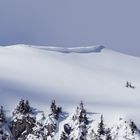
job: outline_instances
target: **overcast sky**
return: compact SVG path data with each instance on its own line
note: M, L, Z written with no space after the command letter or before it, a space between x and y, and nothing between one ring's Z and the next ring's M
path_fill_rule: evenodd
M91 45L100 44L112 49L138 56L140 56L140 0L0 0L0 45L7 45L20 43L21 44L49 45L62 46L68 47L73 46L87 46Z

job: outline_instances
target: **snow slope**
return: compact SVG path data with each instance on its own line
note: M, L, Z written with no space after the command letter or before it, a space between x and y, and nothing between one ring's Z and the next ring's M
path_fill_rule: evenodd
M96 112L94 113L104 114L104 117L107 118L108 122L113 123L119 116L123 116L127 119L133 119L137 124L140 127L140 84L140 58L127 55L115 52L102 46L79 47L75 48L68 48L46 47L39 46L19 45L14 45L12 46L0 47L0 104L5 106L9 110L13 109L21 98L28 99L31 101L32 105L42 110L46 111L51 100L55 99L60 105L64 106L64 110L69 110L70 114L76 106L82 99L84 101L86 106L87 110ZM135 89L127 88L125 86L127 80L131 82L136 88Z

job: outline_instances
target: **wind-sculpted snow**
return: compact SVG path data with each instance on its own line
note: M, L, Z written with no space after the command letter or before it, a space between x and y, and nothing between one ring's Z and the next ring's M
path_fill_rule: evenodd
M140 126L140 110L139 112L140 104L140 58L127 55L116 52L99 45L95 46L83 47L70 48L56 47L34 46L28 45L14 45L12 46L0 47L0 104L7 108L7 114L10 114L16 103L20 98L28 99L32 102L33 106L41 110L46 110L50 101L55 99L67 110L71 113L78 102L82 99L86 104L87 108L92 112L106 115L107 124L112 124L114 123L112 118L118 118L123 115L126 119L135 121L138 127ZM135 88L126 87L127 80Z
M43 47L39 46L41 47L37 46L30 46L32 47L41 49L49 51L53 51L65 53L91 53L95 52L95 53L103 51L101 50L105 48L106 47L102 46L95 46L81 47L74 47L70 48L62 47Z

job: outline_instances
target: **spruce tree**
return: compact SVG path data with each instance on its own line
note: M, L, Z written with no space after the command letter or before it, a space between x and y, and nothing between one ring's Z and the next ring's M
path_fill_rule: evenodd
M97 132L98 130L98 135L101 136L101 135L105 135L105 129L104 124L103 115L101 115L101 119L99 125L98 123L98 128Z
M84 105L82 101L81 101L79 106L77 107L75 112L72 118L73 123L72 126L73 126L72 129L71 135L71 139L86 140L87 138L87 132L88 132L87 128L88 130L87 126L89 123L87 116L87 113L84 107ZM74 132L77 131L76 133Z
M60 113L62 112L62 108L57 106L55 101L54 99L51 103L50 108L51 113L50 113L44 122L43 126L42 130L43 128L43 135L45 136L42 136L47 138L50 137L54 138L53 137L57 131L59 123Z
M58 120L59 118L60 113L62 112L62 108L61 107L57 107L56 104L55 100L53 101L52 102L50 108L51 110L51 114L49 115L53 115L55 118L56 119Z
M79 116L78 116L80 124L82 122L83 122L87 125L88 124L87 113L84 107L84 105L82 101L80 103L79 112Z
M129 124L132 132L133 134L138 131L138 129L136 125L133 121L130 121L130 124Z
M11 135L9 127L7 123L6 118L5 112L3 108L3 106L1 106L0 109L0 140L13 140L13 136Z
M11 126L11 131L13 135L15 138L16 139L26 139L26 138L28 135L32 130L32 129L35 125L35 119L31 110L31 108L27 99L26 101L24 100L20 100L19 104L18 104L13 113L13 117L11 123L10 122Z
M0 123L6 122L5 121L6 119L5 118L4 109L3 111L3 106L1 106L0 109Z
M13 113L13 116L16 115L20 114L25 115L33 112L32 111L32 110L29 104L29 102L27 99L26 101L22 99L21 99L19 103L15 109Z

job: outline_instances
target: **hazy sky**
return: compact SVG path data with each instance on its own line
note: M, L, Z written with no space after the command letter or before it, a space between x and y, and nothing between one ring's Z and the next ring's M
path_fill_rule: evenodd
M0 45L18 44L17 43L44 45L48 45L63 46L67 47L72 46L85 46L89 45L100 44L105 46L116 50L134 55L140 56L140 0L0 0Z

